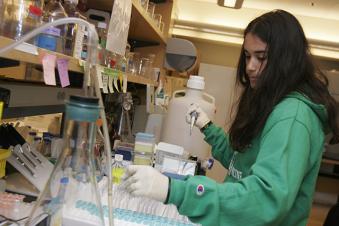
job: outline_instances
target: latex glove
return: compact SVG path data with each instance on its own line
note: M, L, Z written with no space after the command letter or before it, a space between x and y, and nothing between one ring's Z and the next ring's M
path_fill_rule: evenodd
M169 183L169 179L151 166L137 165L131 165L127 167L124 177L125 179L123 185L127 190L129 192L133 195L138 196L142 196L157 200L164 203L167 197Z
M197 116L196 121L194 125L198 127L200 129L204 127L210 120L205 112L201 109L199 105L192 103L189 107L187 112L186 115L186 121L189 125L191 122L191 116L192 112L196 111L197 112Z

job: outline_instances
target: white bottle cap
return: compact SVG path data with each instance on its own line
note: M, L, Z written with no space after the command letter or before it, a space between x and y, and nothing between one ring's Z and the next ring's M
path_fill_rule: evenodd
M204 90L205 83L204 81L204 77L199 76L195 75L191 75L187 83L187 87L190 88L202 90Z
M98 22L97 26L99 27L97 28L101 28L106 29L107 26L106 23L102 22Z

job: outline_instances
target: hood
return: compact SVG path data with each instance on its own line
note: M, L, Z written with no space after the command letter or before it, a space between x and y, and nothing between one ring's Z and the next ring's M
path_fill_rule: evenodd
M289 97L295 98L303 102L309 106L318 117L320 120L323 126L326 135L329 132L328 119L327 111L324 105L315 103L306 96L298 92L293 92L286 96Z

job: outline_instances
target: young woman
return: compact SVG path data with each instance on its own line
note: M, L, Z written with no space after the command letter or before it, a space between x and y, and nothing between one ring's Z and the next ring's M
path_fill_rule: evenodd
M140 166L131 166L128 170L127 188L132 194L146 196L176 205L180 214L188 216L192 221L206 225L239 226L250 225L299 226L306 225L310 210L324 144L324 135L331 130L334 136L333 141L338 141L338 135L336 103L327 90L327 78L315 68L302 27L294 16L282 9L266 13L250 22L244 32L244 41L237 69L237 81L243 88L237 108L237 112L228 134L211 122L199 106L193 105L188 109L187 116L193 111L198 111L196 125L205 134L205 139L212 147L212 156L229 170L224 182L220 184L204 176L187 177L184 181L169 179L150 167Z

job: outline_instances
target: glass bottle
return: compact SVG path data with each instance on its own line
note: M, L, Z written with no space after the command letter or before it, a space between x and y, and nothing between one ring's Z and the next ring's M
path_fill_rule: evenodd
M74 47L76 32L76 25L74 24L68 24L66 29L65 38L65 47L64 45L65 54L71 56L73 55L73 51ZM79 18L80 16L80 14L77 8L78 2L78 0L64 0L64 2L63 6L68 17L74 17Z
M98 22L97 33L98 31L99 41L99 47L98 56L100 65L106 66L105 65L106 53L106 49L107 33L107 29L106 31L107 26L106 23L102 22Z
M125 169L122 162L123 160L123 155L117 154L115 154L114 159L114 161L112 167L112 175L113 183L119 185L121 182L122 177L125 171Z
M69 100L66 104L65 113L65 122L63 136L64 145L63 150L56 163L50 177L45 186L43 191L39 196L37 201L30 215L30 221L38 209L45 209L51 216L59 219L60 225L104 225L103 210L101 203L101 196L95 173L94 155L93 151L96 138L96 122L99 117L99 104L97 98L77 96L71 96ZM68 182L64 189L65 193L64 202L60 204L61 212L56 212L53 203L58 201L60 193L60 187L64 185L60 182L62 177L68 177ZM60 217L53 215L61 214ZM30 225L31 221L27 223Z
M25 34L37 27L40 23L42 13L43 1L37 0L31 0L27 1L19 0L0 0L0 35L3 36L18 40Z
M67 29L67 25L59 25L61 26L53 27L53 26L48 28L41 34L37 37L36 42L37 46L53 51L55 51L61 53L65 53L65 34ZM46 23L55 21L55 20L67 17L65 10L61 4L59 0L51 0L45 5L44 9L44 13L42 19L43 22Z

